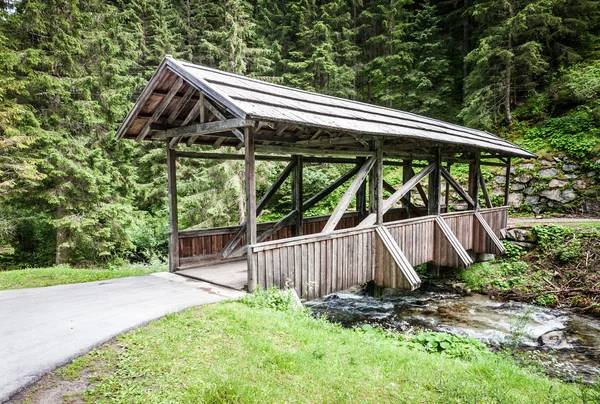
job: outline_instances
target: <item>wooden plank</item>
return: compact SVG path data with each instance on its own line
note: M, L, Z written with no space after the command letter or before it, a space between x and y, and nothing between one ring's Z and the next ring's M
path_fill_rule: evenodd
M167 120L167 124L173 124L173 123L190 100L196 91L196 90L193 86L189 86L187 90L181 99L180 99L171 112Z
M199 99L196 103L192 108L184 120L181 126L186 126L191 122L192 122L203 112L205 99L203 93L200 93ZM190 143L188 141L188 145L194 142L193 141ZM203 119L202 122L200 123L203 123Z
M238 128L253 126L256 121L243 119L234 118L224 120L190 125L159 131L153 135L153 139L163 140L161 139L191 136L201 136L228 131Z
M493 205L490 197L488 191L487 186L484 179L480 168L478 175L480 184L479 184L481 188L487 208L493 208Z
M418 183L416 186L418 192L426 208L427 206L428 208L428 199L426 194L422 186ZM411 175L414 176L415 176L414 168L413 170L411 167Z
M374 151L358 150L329 150L314 148L315 149L307 148L303 148L284 146L257 145L257 150L264 152L276 154L284 154L310 156L341 156L364 157L372 157L375 153Z
M450 229L447 224L441 216L436 216L435 221L438 227L441 231L445 238L450 244L455 252L462 263L466 266L473 264L473 262L468 253L457 238L455 234ZM437 244L436 248L440 248L441 246Z
M246 199L246 238L248 247L256 244L257 240L256 211L256 190L254 148L254 137L253 128L247 126L244 131L245 145L245 177ZM255 282L251 275L255 273L252 267L253 263L251 251L251 247L248 251L248 286L249 290L254 290Z
M208 99L204 99L204 105L218 120L223 121L227 119ZM245 143L244 138L244 134L238 129L232 129L233 134L241 141Z
M383 222L384 207L383 198L383 140L375 140L376 158L376 162L374 167L375 193L375 206L376 224L380 226Z
M342 216L347 209L358 189L364 181L368 173L375 163L375 157L370 157L360 169L357 173L355 178L348 189L342 197L321 233L330 233L334 230Z
M507 161L505 174L504 195L504 206L508 206L508 202L510 189L510 180L511 162L511 158L509 157L508 156Z
M440 199L441 175L440 175L442 168L441 147L436 147L432 148L432 152L435 156L434 165L435 163L435 169L431 171L429 175L428 184L428 215L440 215Z
M183 84L183 80L179 77L167 94L164 96L162 100L153 113L151 119L147 120L140 132L136 138L136 141L142 141L146 136L150 130L151 124L161 117L162 114L168 106L175 95Z
M469 206L469 209L475 210L478 208L479 192L479 182L478 178L480 170L480 153L476 151L474 159L469 165L468 193L473 201L473 204Z
M357 165L334 181L332 184L318 192L307 200L303 202L303 210L306 211L314 206L342 185L347 181L354 176L360 171L361 167Z
M303 156L296 156L296 164L294 170L294 174L292 178L292 210L299 212L295 217L294 236L301 236L303 233Z
M394 205L422 180L425 176L429 174L435 170L435 162L426 168L422 170L417 174L413 176L410 180L403 184L399 189L394 192L392 196L385 200L383 204L383 212L384 214L390 210ZM373 212L359 224L359 227L366 227L372 225L376 223L376 216Z
M168 191L169 209L169 224L170 228L169 239L169 272L175 272L180 263L179 241L178 228L178 215L177 192L176 167L176 160L174 152L169 146L168 141L166 149L167 156Z
M441 172L442 175L446 180L456 191L470 206L474 206L474 202L470 195L462 187L450 174L446 169L442 167Z
M483 217L477 210L474 214L474 216L477 220L479 224L483 229L485 233L489 239L493 244L500 254L505 254L505 248L502 242L497 236L491 227Z
M296 162L290 162L260 200L256 209L256 216L258 217L266 205L285 181L295 167ZM247 220L244 220L238 231L228 242L221 252L224 257L228 257L236 246L237 246L243 235L246 229Z

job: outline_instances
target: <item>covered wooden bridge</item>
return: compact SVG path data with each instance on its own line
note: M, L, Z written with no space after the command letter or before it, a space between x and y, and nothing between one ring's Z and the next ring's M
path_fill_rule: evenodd
M166 145L170 213L169 270L228 285L236 280L227 278L241 275L249 290L258 286L292 286L303 298L312 299L373 279L381 286L412 290L419 287L420 279L413 266L430 262L434 268L470 266L474 253L502 253L501 230L506 227L507 206L494 207L479 168L483 165L502 166L506 171L504 206L508 198L511 157L535 157L531 153L492 134L400 111L289 88L176 60L166 56L117 133L118 138L158 142ZM178 229L176 162L177 158L245 160L246 219L238 226L182 231ZM308 197L303 194L302 167L323 163L352 165L351 169L324 189ZM257 217L289 176L292 182L292 209L286 216L274 223L257 223ZM287 162L287 166L265 194L257 198L255 176L256 160ZM305 212L338 188L350 183L332 214L324 217L305 217ZM403 167L403 184L394 188L383 179L385 165ZM455 163L469 164L469 180L466 190L452 176L450 166ZM468 210L448 212L449 186L466 202ZM199 151L191 145L207 145L230 152ZM356 208L353 212L348 210L354 199ZM415 191L422 204L416 207ZM442 182L445 187L445 202L442 197ZM479 206L480 197L486 208ZM235 152L244 148L244 155Z

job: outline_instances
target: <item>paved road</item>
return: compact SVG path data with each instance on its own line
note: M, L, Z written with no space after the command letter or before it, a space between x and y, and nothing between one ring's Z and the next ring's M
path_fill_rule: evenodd
M0 291L0 403L5 402L9 397L49 372L122 333L170 313L179 311L192 306L213 303L243 294L232 290L216 287L207 283L194 281L175 275L165 273L146 276L116 279L96 282L29 289Z

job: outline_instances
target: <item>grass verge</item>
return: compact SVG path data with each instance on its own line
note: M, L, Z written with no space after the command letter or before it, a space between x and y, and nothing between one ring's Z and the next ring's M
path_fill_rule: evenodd
M508 358L485 351L459 358L433 352L417 342L381 331L345 329L321 319L314 319L305 310L292 308L286 301L280 304L267 293L257 299L249 296L242 300L195 308L171 315L120 337L114 342L95 350L55 373L71 381L86 376L90 381L88 389L73 398L88 402L147 403L299 402L324 403L353 402L451 403L473 402L498 403L579 403L598 398L595 392L586 387L564 384L524 370ZM35 395L43 393L37 389L26 401L36 402Z
M155 265L127 265L112 269L83 269L73 268L67 265L62 265L44 268L34 268L4 271L0 271L0 290L41 287L76 283L89 282L124 277L145 275L166 270L166 265L162 264Z

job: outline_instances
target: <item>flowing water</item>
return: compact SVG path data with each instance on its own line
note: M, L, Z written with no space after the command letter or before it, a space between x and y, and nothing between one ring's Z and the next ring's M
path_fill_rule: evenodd
M525 356L542 365L548 374L568 381L579 380L591 382L600 376L600 321L593 318L581 316L567 310L551 309L513 302L499 302L482 295L463 296L455 293L437 292L398 292L386 291L381 299L352 293L336 293L325 298L305 303L317 315L326 315L330 320L349 327L364 324L377 324L400 331L429 330L474 337L486 343L494 350L508 344L517 344L519 351L528 352Z

